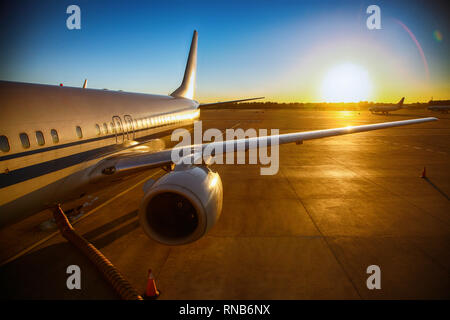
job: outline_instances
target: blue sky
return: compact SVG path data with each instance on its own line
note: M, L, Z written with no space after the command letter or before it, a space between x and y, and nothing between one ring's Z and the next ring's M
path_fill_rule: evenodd
M319 88L328 71L340 63L354 63L369 73L372 90L368 100L397 100L397 96L407 95L414 101L443 98L449 98L450 88L450 29L444 2L425 1L173 1L4 1L2 5L0 80L80 86L86 77L91 88L121 89L126 91L167 94L175 89L181 80L193 30L199 30L197 88L197 100L204 101L264 95L270 100L283 101L323 101ZM368 15L364 12L369 4L379 4L382 15L382 30L369 30L364 26ZM67 30L66 25L66 7L76 3L81 9L81 30ZM429 69L429 79L425 79L425 68L417 47L407 32L394 19L401 21L413 33L423 49ZM437 40L433 34L437 30L443 39Z

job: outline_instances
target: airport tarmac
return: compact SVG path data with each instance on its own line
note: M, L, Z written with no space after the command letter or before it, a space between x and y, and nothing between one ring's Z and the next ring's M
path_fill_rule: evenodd
M160 299L450 299L450 167L450 115L435 114L425 110L401 110L388 115L373 115L366 111L246 110L224 110L202 110L203 128L277 128L282 133L331 128L433 116L441 121L304 142L301 146L294 144L280 146L280 171L274 176L260 176L260 165L213 165L222 178L224 189L223 212L218 222L206 236L191 244L175 247L161 245L146 237L137 220L137 210L143 195L142 186L146 179L163 175L163 170L146 171L82 199L79 203L88 203L83 209L86 214L74 224L75 229L100 249L140 293L145 291L148 269L152 269L161 293ZM50 211L45 211L0 231L0 261L15 259L0 267L1 299L114 299L118 298L90 262L55 231L41 231L38 225L51 217ZM66 267L77 264L81 268L82 290L68 290L66 286ZM368 290L366 268L375 264L381 268L381 290ZM419 178L425 166L428 179Z

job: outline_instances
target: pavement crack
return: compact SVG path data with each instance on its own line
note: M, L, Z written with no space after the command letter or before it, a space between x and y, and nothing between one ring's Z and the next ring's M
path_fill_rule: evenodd
M317 230L337 262L340 267L344 273L350 283L361 300L363 298L356 285L350 276L342 263L339 259L336 253L333 249L327 238L320 229L307 208L297 193L291 182L288 177L284 174L282 170L281 169L281 173L287 181L289 185L289 186L293 191L296 196L297 201L298 201L305 210L305 211L309 217L314 226Z
M160 275L163 270L165 265L167 262L171 252L172 248L169 248L166 256L162 264L155 277L158 279Z

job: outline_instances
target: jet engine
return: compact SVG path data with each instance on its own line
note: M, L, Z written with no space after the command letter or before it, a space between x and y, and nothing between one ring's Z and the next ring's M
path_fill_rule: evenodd
M146 189L145 194L140 206L139 215L140 223L147 235L156 241L166 245L180 245L192 242L205 235L217 221L221 213L223 197L223 191L221 179L218 173L212 172L209 168L202 166L195 166L169 172Z

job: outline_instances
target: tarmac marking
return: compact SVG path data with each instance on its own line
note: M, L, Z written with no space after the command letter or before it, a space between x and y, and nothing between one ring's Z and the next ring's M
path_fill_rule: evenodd
M72 226L92 214L110 203L116 199L122 196L127 193L141 184L145 181L151 178L157 174L162 170L161 169L141 180L137 183L111 198L85 214L77 220L72 223ZM60 233L59 230L54 232L42 239L13 256L5 261L1 262L0 265L1 266L5 265L19 258L32 250L42 244L49 240Z
M234 129L235 128L239 125L241 124L241 122L237 122L237 123L230 128L230 129ZM228 129L223 130L225 131Z

